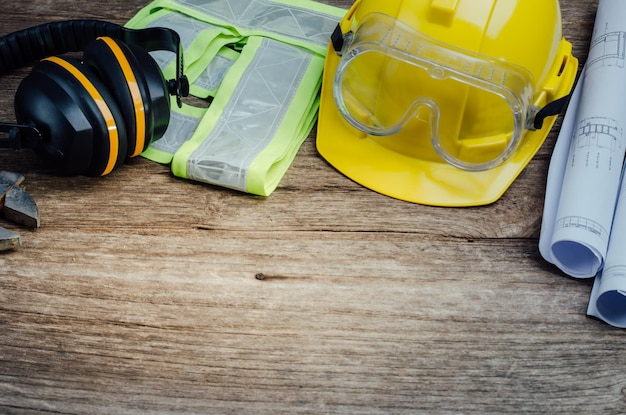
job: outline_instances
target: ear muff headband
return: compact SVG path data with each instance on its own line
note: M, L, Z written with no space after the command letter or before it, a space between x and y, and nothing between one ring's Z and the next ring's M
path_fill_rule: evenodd
M6 35L0 39L0 73L28 65L32 62L37 61L49 56L63 54L69 52L77 52L83 50L86 44L94 40L99 36L109 36L121 38L121 26L111 23L95 20L67 20L69 21L52 22L25 29Z
M25 66L49 56L82 51L87 44L99 37L106 36L137 45L149 52L164 50L176 53L177 64L176 79L170 80L168 86L170 94L176 95L178 106L182 105L181 98L189 95L189 84L184 72L181 38L177 32L169 28L159 27L140 29L131 29L112 23L99 20L66 20L64 21L52 22L14 32L0 38L0 74Z
M107 45L115 56L126 80L133 104L135 127L135 134L136 136L134 149L129 149L129 157L135 157L142 153L144 149L146 137L146 120L145 107L136 77L126 56L117 43L111 37L100 37L96 40L103 41Z
M103 176L110 173L115 166L117 159L117 155L119 151L119 135L117 125L112 113L101 94L88 78L74 66L65 60L58 57L51 57L44 60L57 64L67 71L83 86L90 96L95 102L106 124L108 132L109 150L106 166L102 174Z

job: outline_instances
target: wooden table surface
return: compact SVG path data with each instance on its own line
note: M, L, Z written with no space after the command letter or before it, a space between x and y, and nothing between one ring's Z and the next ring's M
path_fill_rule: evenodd
M23 235L20 249L0 255L0 414L465 414L548 413L618 414L626 412L626 360L624 332L585 316L592 282L571 280L543 260L537 251L546 174L559 123L539 153L500 201L485 207L460 209L427 207L395 200L362 188L330 167L316 152L314 133L307 139L275 193L266 199L175 178L166 167L138 158L105 179L57 177L28 151L0 150L0 168L25 174L27 188L39 205L42 227L34 232L0 222ZM3 4L0 32L5 33L47 21L74 18L99 18L123 24L147 3L141 0L73 1L28 0ZM598 1L561 0L564 31L581 63L586 57ZM0 77L0 119L13 122L13 96L28 67ZM325 0L329 4L349 6L348 0Z

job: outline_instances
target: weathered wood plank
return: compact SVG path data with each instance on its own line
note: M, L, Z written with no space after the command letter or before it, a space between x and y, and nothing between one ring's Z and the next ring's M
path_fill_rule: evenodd
M430 240L415 236L376 233L322 232L307 237L287 231L274 234L251 232L195 231L205 235L206 244L192 247L189 242L203 239L193 234L168 235L127 234L121 248L118 234L101 232L86 241L80 240L81 231L60 230L47 232L55 241L42 257L37 246L3 258L3 264L16 269L14 261L45 261L46 269L28 269L2 280L0 323L6 330L0 344L14 359L2 361L2 377L8 395L12 388L41 390L48 405L92 405L77 412L104 413L112 409L99 408L110 400L124 408L133 407L183 413L204 413L213 406L234 414L253 404L262 412L290 413L298 403L302 413L314 413L317 403L321 412L370 413L409 413L437 402L439 410L470 410L472 406L463 406L469 396L482 412L510 413L559 408L565 413L576 408L595 408L618 391L590 389L581 381L590 376L597 382L621 382L609 379L615 351L602 345L621 341L621 335L585 318L580 307L588 295L588 287L554 275L528 259L536 256L528 241L501 243L489 241L460 244L455 240ZM62 375L62 384L45 375ZM502 406L509 399L514 406Z

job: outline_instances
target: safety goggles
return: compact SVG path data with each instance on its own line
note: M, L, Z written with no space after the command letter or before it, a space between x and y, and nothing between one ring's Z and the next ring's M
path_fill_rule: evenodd
M343 35L340 61L336 71L333 88L335 101L341 114L352 126L371 136L402 136L406 141L401 150L405 152L407 143L409 156L424 157L434 149L436 154L452 165L465 170L476 171L485 170L499 165L515 151L527 130L533 129L533 121L538 111L532 100L534 91L532 76L523 68L479 54L463 50L428 37L396 19L382 13L370 13L357 23L351 32ZM432 149L424 152L424 142L430 142Z

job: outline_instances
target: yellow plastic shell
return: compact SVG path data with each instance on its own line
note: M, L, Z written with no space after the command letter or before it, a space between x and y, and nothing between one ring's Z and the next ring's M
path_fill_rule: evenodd
M391 135L381 137L365 133L349 124L339 112L333 96L333 83L340 58L330 44L326 60L317 133L317 148L321 155L338 170L361 185L383 194L406 201L435 206L472 206L489 204L499 199L540 148L557 118L548 116L540 130L525 131L518 146L508 158L496 167L482 171L468 171L453 166L440 157L410 125ZM572 45L563 38L558 0L388 0L383 2L376 0L357 0L340 23L343 34L352 31L364 17L371 13L383 13L393 17L432 38L447 44L525 68L531 76L534 90L533 105L542 108L547 104L569 93L576 77L579 62L572 55ZM459 122L460 128L473 129L471 122L466 119ZM461 106L469 103L460 95ZM499 121L494 113L494 124Z

